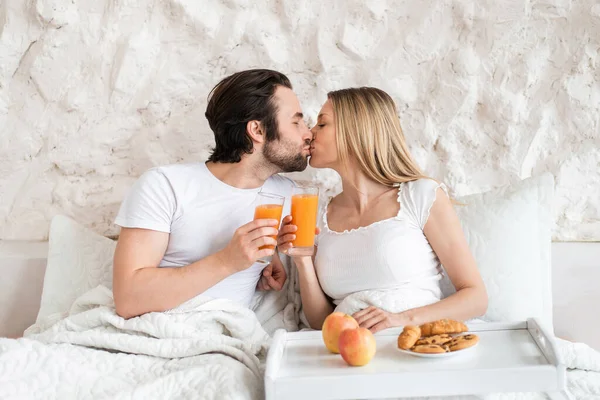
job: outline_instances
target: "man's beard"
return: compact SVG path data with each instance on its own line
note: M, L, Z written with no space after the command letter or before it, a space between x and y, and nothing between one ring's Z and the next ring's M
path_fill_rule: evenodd
M293 172L302 171L306 169L308 162L308 157L306 157L300 152L296 153L294 150L295 146L288 141L275 139L265 144L263 151L263 155L268 162L275 166L283 172Z

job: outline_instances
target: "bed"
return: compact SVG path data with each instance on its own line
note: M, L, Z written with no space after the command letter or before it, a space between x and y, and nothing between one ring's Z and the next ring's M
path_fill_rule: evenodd
M279 329L293 331L305 328L294 267L290 260L285 259L290 278L281 292L258 293L253 300L252 310L224 300L198 297L167 313L152 313L127 321L115 315L111 287L113 241L96 234L63 215L52 220L49 243L0 243L0 268L3 274L0 291L3 306L0 318L1 335L20 339L0 338L0 398L207 398L258 399L263 397L264 361L273 333ZM489 309L483 319L489 321L516 321L534 317L557 334L561 354L568 369L568 395L574 398L593 398L600 395L600 354L588 345L599 347L597 314L598 294L591 289L596 286L598 243L551 243L553 179L545 174L486 192L457 199L466 204L458 210L465 233L479 266L490 296ZM545 398L540 394L492 395L485 398ZM446 294L453 290L446 284Z

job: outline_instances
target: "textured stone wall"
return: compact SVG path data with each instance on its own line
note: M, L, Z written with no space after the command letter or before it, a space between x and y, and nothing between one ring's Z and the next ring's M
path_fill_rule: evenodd
M0 2L0 239L46 239L49 219L58 212L69 215L104 235L116 234L112 221L126 190L140 173L153 165L205 160L213 138L203 115L209 90L223 76L251 66L279 69L291 78L307 115L313 120L328 90L367 84L387 90L397 101L400 117L412 150L422 167L431 175L446 182L457 195L469 194L550 170L557 183L555 240L600 240L600 4L594 0L481 0L332 1L166 0L4 0ZM335 184L335 177L324 171L303 173Z

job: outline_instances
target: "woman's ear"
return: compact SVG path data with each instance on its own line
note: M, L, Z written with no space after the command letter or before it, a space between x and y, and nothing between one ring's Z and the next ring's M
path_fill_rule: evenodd
M247 133L254 143L265 143L265 137L264 130L260 121L252 120L247 123L246 130Z

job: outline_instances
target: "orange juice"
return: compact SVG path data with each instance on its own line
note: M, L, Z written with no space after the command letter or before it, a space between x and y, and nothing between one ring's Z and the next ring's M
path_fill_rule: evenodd
M312 254L314 243L318 207L318 195L314 194L299 194L292 196L291 211L292 221L291 223L297 226L296 239L292 242L295 249L296 248L310 248L310 254Z
M275 204L263 204L256 207L254 216L254 220L261 219L274 219L280 221L282 214L283 209L283 205ZM266 249L273 249L276 247L272 245L261 246L259 250ZM276 241L277 235L272 236Z

